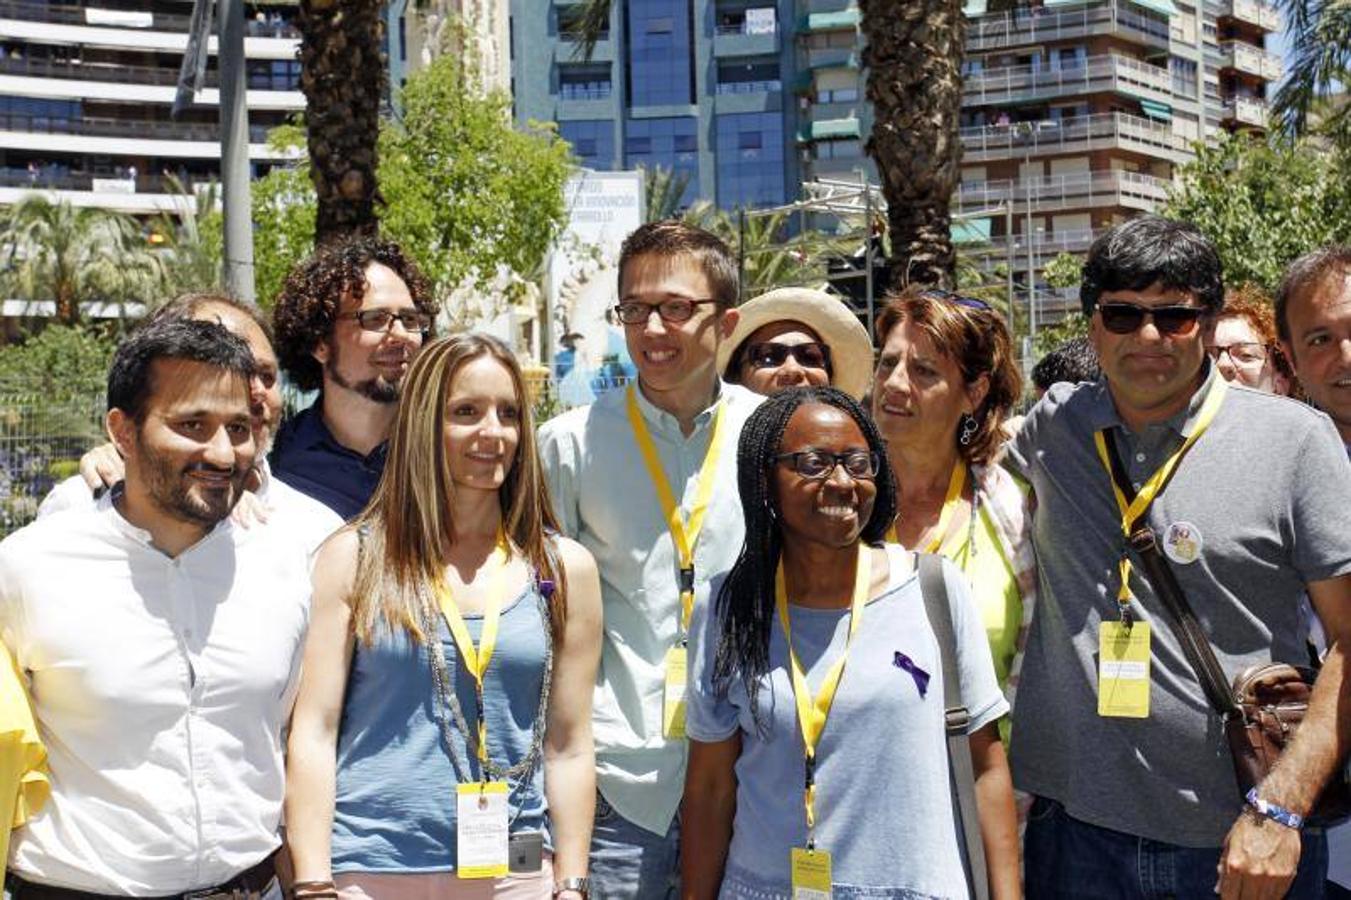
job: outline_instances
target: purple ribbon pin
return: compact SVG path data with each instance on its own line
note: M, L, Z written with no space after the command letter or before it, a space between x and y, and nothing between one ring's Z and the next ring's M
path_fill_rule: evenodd
M921 699L925 698L930 678L930 674L921 669L909 656L897 650L894 654L893 663L896 667L908 672L914 680Z

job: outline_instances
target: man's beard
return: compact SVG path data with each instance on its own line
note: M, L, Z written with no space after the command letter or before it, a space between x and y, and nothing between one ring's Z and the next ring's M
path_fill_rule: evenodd
M146 488L152 502L163 511L177 519L210 528L227 517L241 496L248 470L230 470L229 490L209 490L204 485L191 483L188 473L197 470L225 472L224 468L195 463L175 472L172 463L141 444L139 454L141 458L140 468L146 479Z
M401 381L392 382L381 375L356 381L350 381L341 374L339 367L339 355L335 344L333 351L325 365L325 373L335 384L352 391L374 402L382 404L392 404L398 402L401 390Z

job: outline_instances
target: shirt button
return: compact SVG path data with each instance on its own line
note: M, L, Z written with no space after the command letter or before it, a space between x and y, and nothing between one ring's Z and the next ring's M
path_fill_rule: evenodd
M1141 483L1139 482L1133 482L1133 488L1137 491L1139 491L1141 487Z
M1146 458L1146 454L1142 452L1136 454L1135 459L1136 461L1141 463L1145 462Z

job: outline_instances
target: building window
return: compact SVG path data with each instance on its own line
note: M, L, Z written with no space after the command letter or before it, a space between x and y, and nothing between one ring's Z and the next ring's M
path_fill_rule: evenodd
M785 136L781 112L724 114L716 117L716 144L717 204L724 209L771 206L783 203L787 197Z
M718 66L716 93L721 94L758 93L782 90L779 62L775 57L766 59L740 60L729 62L720 62Z
M698 181L698 120L692 117L673 117L669 118L631 119L625 122L626 131L624 167L630 169L640 166L650 169L665 168L690 178L682 201L687 202L700 195Z
M613 149L614 122L608 120L575 120L559 122L559 134L572 145L574 153L582 164L590 168L610 169L616 166Z
M611 94L611 78L609 64L598 65L559 65L559 96L564 99L583 100L608 98Z

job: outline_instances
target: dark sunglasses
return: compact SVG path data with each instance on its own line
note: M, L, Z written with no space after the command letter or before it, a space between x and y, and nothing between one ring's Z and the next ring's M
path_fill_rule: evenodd
M1098 308L1104 327L1110 332L1120 335L1131 334L1142 327L1147 318L1152 320L1158 331L1164 335L1186 335L1193 332L1206 311L1203 307L1178 305L1158 306L1153 307L1118 301L1099 303Z
M782 366L790 356L801 366L805 368L828 369L830 364L830 351L827 345L817 342L809 342L792 345L772 342L763 342L748 345L745 360L756 369L775 368Z
M942 289L934 288L923 291L920 296L924 298L963 306L983 311L988 311L993 308L987 303L977 298L962 295Z

